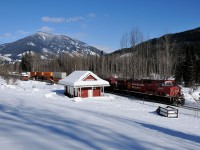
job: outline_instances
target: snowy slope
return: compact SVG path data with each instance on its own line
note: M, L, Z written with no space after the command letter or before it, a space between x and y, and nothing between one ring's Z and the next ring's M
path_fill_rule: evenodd
M12 150L42 150L46 149L51 150L81 149L88 150L114 150L119 149L123 150L136 149L146 149L151 150L169 149L173 150L182 149L199 149L200 145L200 114L195 116L194 112L185 110L179 108L179 118L168 118L157 115L155 112L159 104L139 101L135 99L130 99L108 94L101 98L75 99L80 101L75 103L73 99L63 96L63 86L59 85L47 85L46 83L34 81L18 81L18 83L14 85L7 85L4 80L0 79L0 118L1 122L0 127L0 141L1 149Z
M39 54L48 58L49 55L56 55L64 53L68 53L72 55L82 56L89 55L100 55L102 50L98 50L98 49L83 42L69 37L64 35L56 35L48 33L42 32L38 32L34 34L18 40L14 42L0 45L0 51L2 55L2 56L7 58L7 60L11 59L13 60L20 59L23 53L27 51L28 50L30 50L35 53Z

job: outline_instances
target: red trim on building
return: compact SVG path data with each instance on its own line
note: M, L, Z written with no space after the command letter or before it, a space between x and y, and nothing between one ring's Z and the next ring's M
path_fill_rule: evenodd
M98 79L95 78L91 75L87 76L84 80L83 78L83 81L94 81Z

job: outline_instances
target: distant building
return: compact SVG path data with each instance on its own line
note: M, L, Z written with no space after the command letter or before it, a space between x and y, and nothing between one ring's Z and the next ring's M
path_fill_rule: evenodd
M100 78L96 75L90 71L75 71L69 75L65 78L59 81L59 84L61 84L65 86L65 95L69 96L70 97L83 97L81 98L89 97L102 96L102 95L104 92L104 87L110 86L108 82Z

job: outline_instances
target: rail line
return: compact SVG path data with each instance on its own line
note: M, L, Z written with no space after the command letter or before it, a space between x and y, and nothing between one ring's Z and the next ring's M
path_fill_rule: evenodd
M172 105L172 104L177 106L180 105L184 105L184 101L183 97L180 97L180 99L175 101L174 98L174 97L165 96L150 94L152 93L143 93L134 91L126 90L115 89L115 91L105 91L108 92L113 92L113 94L121 94L125 96L128 96L132 97L145 99L149 101L161 103L165 104Z
M199 107L195 107L184 105L185 106L181 106L178 108L182 108L195 111L200 111L200 108Z
M122 93L110 92L106 91L105 93L108 93L120 96L131 98L136 98L137 100L149 102L157 102L161 104L165 104L167 103L162 103L162 102L151 99L145 98L144 97L142 98L135 96ZM188 109L186 110L200 111L200 107L194 106L185 105L181 106L177 106L169 104L166 105L174 106L179 108Z

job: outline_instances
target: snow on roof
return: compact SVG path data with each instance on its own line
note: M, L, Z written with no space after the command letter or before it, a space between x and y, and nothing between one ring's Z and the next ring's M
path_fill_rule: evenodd
M21 75L21 76L26 77L27 76L28 78L28 74L26 72L22 72Z
M59 81L59 84L72 86L77 87L95 86L110 86L108 82L100 78L96 75L90 71L75 71L73 72L65 78ZM83 81L85 78L89 76L89 75L93 76L96 80L92 81Z

